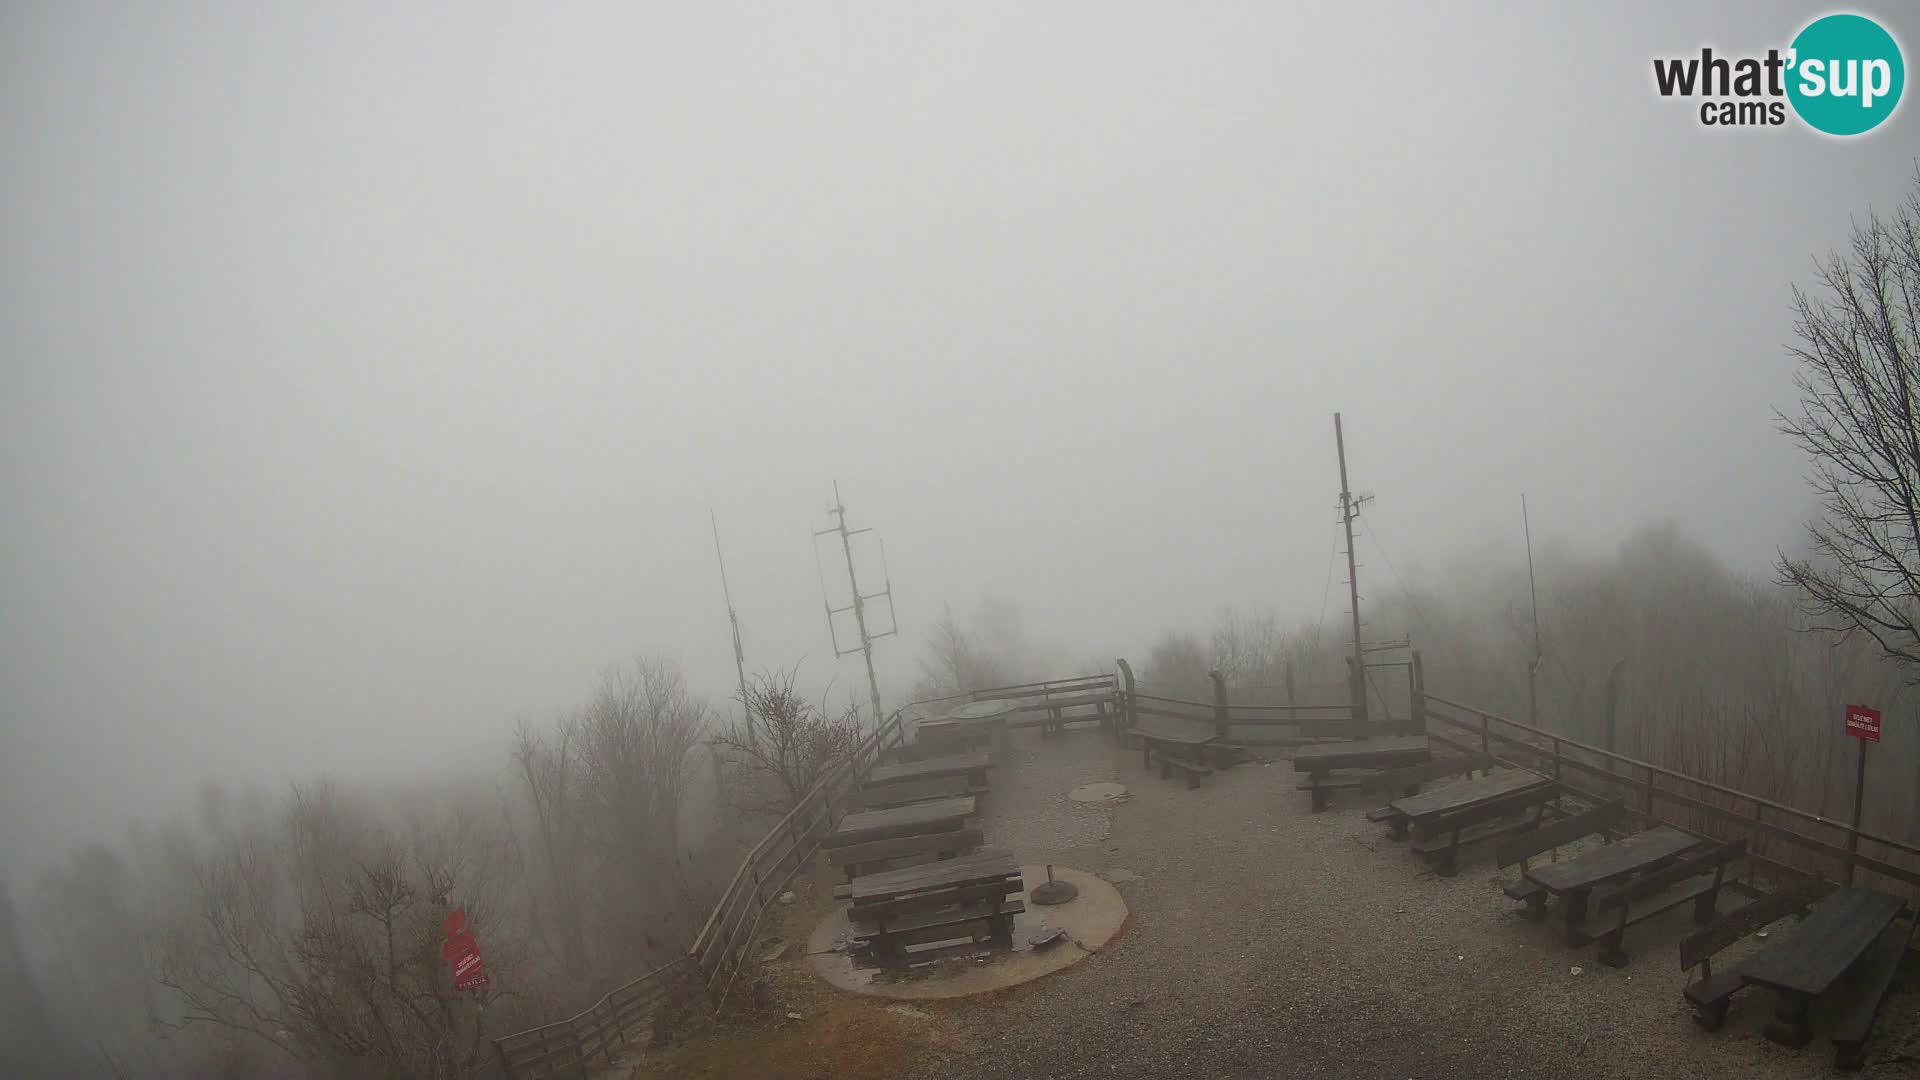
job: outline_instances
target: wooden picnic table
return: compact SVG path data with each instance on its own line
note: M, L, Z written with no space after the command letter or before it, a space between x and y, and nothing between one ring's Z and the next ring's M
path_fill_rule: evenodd
M1325 809L1331 790L1364 787L1369 778L1387 770L1425 763L1432 757L1426 736L1384 736L1373 738L1310 745L1296 749L1293 759L1294 772L1309 774L1299 787L1311 793L1311 808L1315 814ZM1338 778L1333 775L1337 769L1343 773Z
M960 731L966 733L982 732L989 736L996 751L1003 753L1009 748L1009 736L1008 719L1017 708L1013 702L1002 700L969 702L951 710L946 718Z
M1840 889L1816 905L1801 924L1741 962L1739 968L1743 983L1771 988L1780 996L1775 1021L1765 1029L1768 1039L1796 1048L1810 1041L1809 1007L1814 998L1826 992L1871 948L1904 907L1902 899L1863 888Z
M1010 946L1013 916L1024 910L1022 875L1016 859L1006 850L992 849L944 861L858 877L851 883L848 916L856 940L862 941L881 962L904 963L916 946L939 946L942 942L959 941L969 945L975 942L974 932L958 929L965 924L985 925L993 939Z
M1226 767L1245 749L1222 741L1211 724L1197 720L1180 721L1162 717L1136 724L1131 732L1140 739L1144 765L1150 768L1154 752L1197 766Z
M964 774L973 786L985 786L990 760L986 753L974 752L937 756L915 761L881 765L873 768L862 782L865 787L875 787L904 781Z
M968 795L883 809L849 813L823 843L830 848L860 842L961 829L965 818L975 812L976 799Z
M1707 843L1707 839L1671 826L1662 825L1588 850L1566 861L1530 867L1523 871L1523 878L1540 886L1561 900L1565 915L1567 938L1570 945L1584 944L1585 936L1577 929L1586 917L1588 901L1594 889L1658 865Z
M1424 762L1431 757L1429 741L1425 735L1412 736L1393 736L1302 746L1293 753L1294 771L1322 775L1333 770L1350 768L1385 769Z
M850 894L853 904L858 905L883 897L893 897L931 889L1005 877L1018 872L1018 866L1009 851L991 847L957 858L856 877L852 884Z
M1509 796L1513 796L1553 782L1550 778L1525 769L1510 769L1491 773L1482 777L1457 781L1442 785L1420 794L1401 798L1388 804L1396 816L1396 833L1410 826L1418 827L1428 819Z

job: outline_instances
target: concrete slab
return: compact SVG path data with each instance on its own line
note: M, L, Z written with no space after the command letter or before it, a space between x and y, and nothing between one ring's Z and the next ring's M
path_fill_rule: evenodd
M1072 882L1079 890L1077 898L1062 905L1034 907L1015 917L1012 952L996 951L983 963L968 954L936 965L924 974L899 975L856 967L844 951L831 951L850 934L844 904L817 923L807 944L814 971L834 987L866 995L903 1000L956 998L1015 986L1067 968L1099 950L1118 933L1129 915L1125 901L1113 886L1088 872L1054 864L1054 878ZM1069 939L1037 952L1026 943L1045 928L1066 929ZM1045 865L1022 866L1023 879L1028 889L1047 881Z

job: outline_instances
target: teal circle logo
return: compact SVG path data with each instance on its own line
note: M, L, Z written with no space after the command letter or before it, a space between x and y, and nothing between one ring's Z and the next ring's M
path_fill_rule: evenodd
M1883 123L1897 108L1904 86L1904 62L1899 46L1890 33L1873 20L1856 14L1833 14L1811 21L1792 41L1787 95L1797 115L1813 129L1834 136L1852 136L1867 133Z

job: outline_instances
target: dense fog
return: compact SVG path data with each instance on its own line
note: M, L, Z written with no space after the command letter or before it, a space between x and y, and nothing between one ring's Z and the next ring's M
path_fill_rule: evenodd
M845 563L827 510L840 484L862 591L893 585L873 657L885 709L940 691L1111 669L1119 656L1165 687L1273 684L1284 670L1335 696L1349 629L1332 414L1343 412L1353 488L1368 493L1356 541L1366 635L1413 640L1433 689L1518 718L1535 654L1520 496L1526 494L1539 596L1539 722L1594 740L1614 707L1621 748L1828 816L1850 809L1849 747L1830 737L1840 701L1874 700L1889 716L1868 826L1916 838L1912 673L1860 633L1841 642L1778 573L1822 511L1805 448L1778 429L1801 405L1794 292L1875 213L1890 218L1915 191L1911 105L1886 132L1850 142L1790 133L1704 133L1647 84L1648 56L1715 43L1762 48L1804 17L1791 4L1651 9L1188 10L1166 5L879 7L167 6L13 3L0 12L0 553L0 1014L17 1061L115 1075L333 1067L463 1076L488 1067L486 1036L572 1008L684 948L740 853L825 749L788 770L730 779L716 756L742 710L712 530L722 543L754 699L809 732L873 723L849 617ZM456 901L481 914L500 999L489 1016L454 1004L437 949L440 912Z

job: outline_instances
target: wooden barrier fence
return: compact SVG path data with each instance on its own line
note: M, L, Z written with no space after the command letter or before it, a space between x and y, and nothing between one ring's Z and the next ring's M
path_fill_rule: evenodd
M765 914L837 823L845 794L858 776L864 775L882 750L902 741L902 718L899 712L860 740L850 755L837 764L747 853L688 951L688 955L618 988L576 1016L493 1040L507 1080L568 1076L587 1077L592 1069L614 1066L616 1053L650 1026L656 1004L681 980L693 980L718 1009L726 997Z
M1750 857L1797 877L1821 872L1830 880L1845 880L1849 861L1863 884L1920 898L1920 846L1873 833L1755 795L1704 780L1427 693L1424 700L1430 738L1461 751L1485 753L1503 763L1547 773L1574 792L1600 799L1621 798L1638 817L1729 840L1746 837Z

